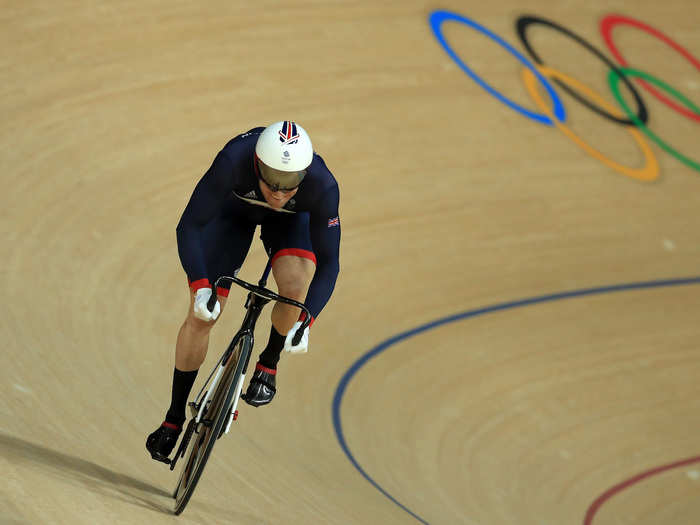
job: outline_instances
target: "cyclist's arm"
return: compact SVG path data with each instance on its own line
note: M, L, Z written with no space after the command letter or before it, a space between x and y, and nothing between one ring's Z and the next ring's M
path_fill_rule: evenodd
M318 208L310 212L310 234L313 248L317 261L317 267L307 295L305 303L311 312L314 319L316 318L329 300L334 288L339 271L340 222L338 213L339 199L339 191L336 183L320 198Z
M224 152L220 152L213 161L212 165L198 183L181 217L176 229L179 256L183 267L191 283L193 290L210 285L208 277L201 237L203 227L219 213L226 199L230 194L233 188L233 164Z

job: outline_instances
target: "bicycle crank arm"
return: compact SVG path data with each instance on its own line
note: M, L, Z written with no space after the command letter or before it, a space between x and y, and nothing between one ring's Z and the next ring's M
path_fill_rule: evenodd
M185 453L190 440L196 426L196 422L194 418L190 420L190 421L186 429L185 433L181 442L174 457L170 462L170 471L174 470L176 464L179 458L184 456Z

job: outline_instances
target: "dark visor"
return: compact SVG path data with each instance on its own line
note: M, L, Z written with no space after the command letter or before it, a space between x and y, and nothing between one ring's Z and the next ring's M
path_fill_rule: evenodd
M268 166L256 158L257 169L258 174L262 180L272 192L281 191L292 191L298 187L306 174L306 170L290 172L275 169Z

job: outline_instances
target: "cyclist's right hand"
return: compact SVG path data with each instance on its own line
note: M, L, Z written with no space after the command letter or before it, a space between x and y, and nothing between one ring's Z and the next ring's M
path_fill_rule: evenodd
M210 312L207 307L207 303L211 297L212 293L212 288L205 287L197 290L195 294L194 309L194 314L197 318L206 322L215 321L219 316L221 309L219 301L216 301L213 311Z

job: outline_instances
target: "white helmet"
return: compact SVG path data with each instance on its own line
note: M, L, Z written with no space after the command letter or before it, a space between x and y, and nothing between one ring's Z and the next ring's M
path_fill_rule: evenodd
M257 141L255 151L258 162L256 164L263 182L274 191L285 190L290 190L297 187L305 176L306 170L313 160L313 148L310 138L304 129L293 121L281 121L273 124L264 129Z

